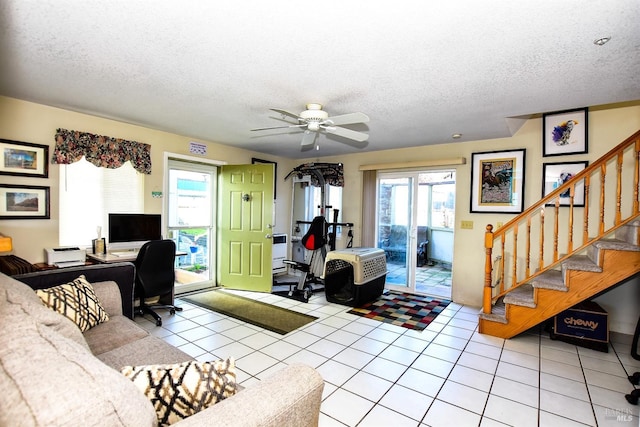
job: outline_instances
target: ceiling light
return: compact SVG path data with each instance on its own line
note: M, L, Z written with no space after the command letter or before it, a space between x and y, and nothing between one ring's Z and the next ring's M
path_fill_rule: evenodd
M462 136L462 134L458 133L454 133L453 135L452 133L452 138L455 139L460 139Z
M612 39L610 38L612 37L605 37L601 38L595 39L593 43L596 45L601 46L605 44Z

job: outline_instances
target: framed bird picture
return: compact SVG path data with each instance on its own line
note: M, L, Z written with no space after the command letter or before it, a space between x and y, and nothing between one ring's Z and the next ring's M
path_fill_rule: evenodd
M588 108L580 108L582 109L568 110L543 114L543 157L588 153Z

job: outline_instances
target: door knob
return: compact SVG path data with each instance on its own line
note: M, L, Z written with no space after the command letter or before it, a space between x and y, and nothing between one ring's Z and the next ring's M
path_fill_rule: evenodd
M271 234L267 234L266 233L265 238L270 239L272 238L272 235Z

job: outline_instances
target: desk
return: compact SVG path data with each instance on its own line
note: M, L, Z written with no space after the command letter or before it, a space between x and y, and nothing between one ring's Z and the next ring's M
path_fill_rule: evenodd
M86 256L92 260L101 263L106 263L129 262L133 262L137 259L138 252L131 251L131 255L115 255L111 253L103 254L95 254L87 253ZM187 255L187 252L181 251L176 251L176 257L184 256Z

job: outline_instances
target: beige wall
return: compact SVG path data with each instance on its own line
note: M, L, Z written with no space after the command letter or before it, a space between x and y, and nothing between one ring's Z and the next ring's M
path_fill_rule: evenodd
M57 127L138 141L152 145L152 174L145 176L145 213L160 213L162 209L162 199L151 197L151 191L163 191L163 161L165 152L187 155L191 138L116 121L4 97L0 97L0 138L39 144L49 145L51 157L54 143L54 137ZM65 166L49 164L49 178L12 177L0 175L0 183L49 186L51 198L50 209L50 220L0 220L0 232L12 237L15 254L33 263L45 261L44 248L59 247L58 232L58 217L59 168ZM285 185L281 185L285 175L296 163L288 159L276 159L271 156L210 142L197 140L207 145L208 149L206 158L218 160L233 164L250 164L252 157L278 162L278 199L276 205L276 218L283 218L276 223L275 232L289 232L290 192L284 191Z
M452 297L455 302L480 307L482 300L484 261L483 241L486 224L509 221L515 215L501 214L470 214L471 153L526 148L525 195L525 208L541 198L542 163L581 160L594 161L635 132L640 129L640 103L636 102L623 107L604 109L591 109L589 116L588 154L542 158L542 118L529 119L513 137L508 138L447 144L365 153L335 157L324 157L318 161L344 163L346 184L343 199L343 220L356 222L354 246L360 241L361 235L360 225L362 208L362 181L359 166L371 164L449 159L463 157L467 159L466 165L453 166L456 171L456 216L452 278ZM597 300L610 313L610 330L632 334L640 312L640 308L637 303L640 299L639 279L634 279ZM463 221L473 221L473 229L461 229L459 224Z
M208 144L208 158L235 164L250 163L252 156L278 162L278 187L276 209L276 232L290 233L291 181L284 181L284 176L295 166L307 161L342 162L345 168L345 182L342 221L355 223L354 247L358 245L361 239L362 183L360 165L462 157L467 158L467 164L454 167L457 173L456 216L453 269L453 300L459 303L480 307L481 303L484 265L483 239L486 223L508 222L514 215L469 214L470 160L472 152L526 148L525 207L539 199L542 180L542 163L552 161L595 160L640 128L640 102L621 107L591 110L589 114L589 154L550 158L542 158L542 126L540 118L529 119L513 137L507 138L355 154L336 157L310 158L303 161L273 157L212 142L198 140ZM162 166L164 151L188 155L188 145L191 138L138 126L0 96L0 138L9 139L53 146L53 137L58 127L140 141L152 145L153 173L145 179L145 210L150 213L161 213L162 201L151 197L151 191L162 189L163 175ZM45 179L0 176L0 183L43 185L51 186L51 220L0 220L0 232L11 236L14 240L14 253L32 262L44 261L44 248L58 246L58 165L50 165L49 178ZM611 330L631 334L640 311L637 302L640 298L638 279L634 279L597 300L609 311ZM473 230L460 229L461 220L473 221ZM344 247L344 242L338 242L338 248Z

